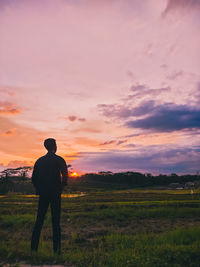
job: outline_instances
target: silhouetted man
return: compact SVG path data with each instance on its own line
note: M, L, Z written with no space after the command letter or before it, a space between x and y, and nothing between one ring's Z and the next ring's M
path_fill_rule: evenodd
M51 209L52 220L53 234L53 248L54 252L60 254L61 250L61 232L60 223L61 201L61 192L65 185L67 185L68 173L67 166L65 160L61 157L55 154L57 150L56 140L52 138L44 140L44 145L48 152L47 154L39 158L36 162L34 166L32 177L32 182L36 190L36 194L39 194L38 210L37 217L34 227L32 235L31 244L31 251L37 251L39 243L40 235L44 220L49 205L50 203Z

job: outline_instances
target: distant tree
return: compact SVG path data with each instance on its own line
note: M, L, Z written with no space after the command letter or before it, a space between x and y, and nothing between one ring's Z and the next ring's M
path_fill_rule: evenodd
M26 179L28 171L29 171L33 168L29 166L24 166L22 167L14 168L10 168L6 169L1 172L0 173L0 177L3 178L8 179L10 177L22 177L20 178Z
M68 169L68 173L69 175L73 172L73 168L71 164L67 164Z
M110 171L101 171L97 173L100 175L110 175L114 174Z
M172 178L173 177L177 177L178 175L175 173L171 173Z

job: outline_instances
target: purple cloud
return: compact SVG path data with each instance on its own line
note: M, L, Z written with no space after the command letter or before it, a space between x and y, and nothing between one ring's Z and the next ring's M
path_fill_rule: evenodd
M168 0L166 8L163 14L165 15L166 14L174 10L179 9L193 9L200 8L200 1L198 0Z
M98 111L103 115L107 117L118 118L123 118L125 119L132 116L141 116L149 113L153 110L155 105L155 101L154 100L144 101L137 107L134 106L134 100L142 99L143 98L147 97L147 96L152 98L153 99L163 93L168 93L172 89L169 87L164 87L152 89L145 85L137 84L136 85L132 85L130 89L131 93L131 94L126 97L121 100L123 100L123 104L101 104L97 105Z
M132 91L140 91L148 89L149 88L145 85L138 84L136 85L132 85L130 89Z
M115 140L109 140L111 141L107 141L100 144L101 145L108 145L116 143L115 142Z
M177 130L196 128L200 128L200 109L190 107L186 105L164 104L161 106L155 106L153 109L152 113L147 117L143 119L133 120L126 123L127 126L133 128L148 129L160 132L171 132Z
M96 152L84 153L80 153L80 158L72 163L73 167L79 166L86 171L112 171L116 172L121 171L136 171L156 173L195 173L199 169L200 147L188 148L180 148L172 149L162 146L149 146L139 150L135 147L133 147L133 150L123 151Z
M115 117L126 118L132 116L132 110L123 106L124 105L112 104L109 105L105 104L99 104L97 107L100 113L105 116L108 117Z
M123 118L125 119L134 116L141 116L149 113L153 111L155 106L155 102L153 101L145 101L147 102L143 102L140 106L134 108L130 108L123 106L125 105L111 104L110 105L102 104L98 105L98 108L101 114L107 117L114 117L122 119Z
M156 105L156 102L152 100L143 102L137 107L128 107L121 105L116 104L108 105L104 104L98 106L100 112L105 116L118 119L119 121L124 120L124 125L130 128L139 128L145 130L152 130L156 132L170 132L178 130L189 129L195 129L200 128L200 109L186 105L178 105L171 103L167 103L160 105ZM135 117L139 117L142 116L144 117L138 119Z
M111 141L106 141L106 142L99 144L102 145L108 145L113 144L120 145L128 141L126 140L109 140Z
M171 89L168 85L167 87L155 88L149 88L149 87L145 85L138 84L136 85L132 85L130 89L131 93L132 92L134 93L130 95L127 96L129 97L125 98L125 100L136 99L146 97L147 95L153 97L158 96L163 93L168 93Z
M67 116L69 117L65 118L71 122L77 121L84 122L87 120L84 118L80 118L74 115L70 115L72 116Z
M167 76L167 79L172 80L174 80L179 77L183 75L185 73L182 71L176 71L172 73Z

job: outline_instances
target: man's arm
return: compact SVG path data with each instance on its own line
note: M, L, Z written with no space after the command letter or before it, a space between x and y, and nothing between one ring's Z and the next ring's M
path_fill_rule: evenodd
M37 189L38 185L38 172L37 174L38 170L37 171L38 167L37 161L36 161L33 168L33 171L31 179L32 183L34 186L37 192L38 187Z
M62 181L61 182L63 187L67 185L68 177L68 170L67 165L64 159L62 159L61 171L62 177Z

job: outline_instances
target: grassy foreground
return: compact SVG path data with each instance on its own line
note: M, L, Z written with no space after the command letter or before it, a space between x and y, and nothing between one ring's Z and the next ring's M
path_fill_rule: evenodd
M98 192L75 198L68 198L63 196L62 203L62 218L61 222L62 232L62 256L54 256L52 252L52 235L50 209L49 209L42 232L39 250L38 254L30 256L30 238L37 211L37 197L11 194L0 197L0 265L2 266L7 263L16 264L15 266L20 266L24 263L37 264L58 264L68 266L113 266L117 267L126 266L171 266L188 266L200 267L200 202L198 194L190 195L190 191L125 190L122 191Z

